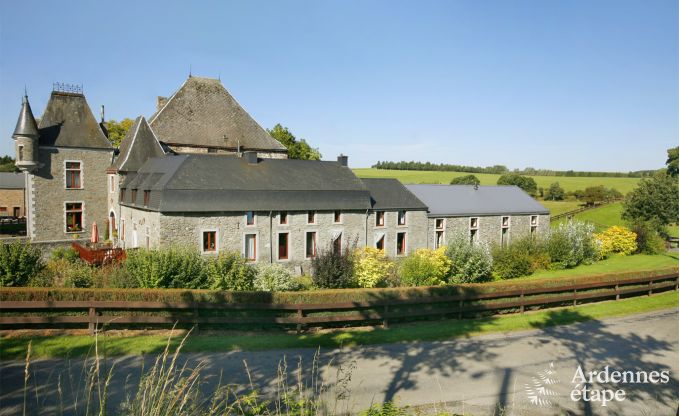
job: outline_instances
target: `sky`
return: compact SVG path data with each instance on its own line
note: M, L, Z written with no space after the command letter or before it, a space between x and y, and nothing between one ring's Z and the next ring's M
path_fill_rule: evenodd
M23 0L0 2L0 154L14 154L12 136L25 86L36 118L43 112L54 82L81 84L96 117L103 103L109 120L153 114L157 96L170 96L190 74L219 78L232 95L265 129L280 123L321 151L325 160L347 153L351 167L368 167L379 160L412 160L479 166L502 164L514 169L529 167L566 170L623 171L661 168L667 158L666 149L679 145L679 1L578 0L390 1L190 1L40 2Z

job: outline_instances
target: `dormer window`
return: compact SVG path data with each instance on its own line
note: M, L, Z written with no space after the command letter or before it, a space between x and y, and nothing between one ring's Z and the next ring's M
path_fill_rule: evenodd
M65 169L66 189L82 189L81 170L81 162L77 161L65 161Z
M150 195L151 191L149 190L145 190L144 193L144 206L148 206L150 199Z
M131 194L131 203L136 204L137 194L137 189L132 189Z

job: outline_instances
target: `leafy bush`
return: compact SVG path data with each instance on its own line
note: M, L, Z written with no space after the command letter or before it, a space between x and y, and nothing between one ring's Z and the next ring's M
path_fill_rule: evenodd
M354 268L353 257L351 254L353 250L347 245L341 252L337 252L330 247L318 253L316 257L312 259L313 281L315 286L319 288L347 288L356 286L356 281L354 277Z
M445 254L451 261L451 266L448 278L448 283L473 283L487 280L491 277L492 267L492 258L489 247L483 243L471 243L465 234L459 234L449 241Z
M8 244L0 244L0 286L25 286L31 278L35 278L44 266L41 256L40 250L34 247L29 243L23 243L18 241Z
M475 175L471 174L467 175L453 178L450 182L450 184L457 185L480 185L480 181Z
M423 248L417 250L404 259L400 262L399 273L401 283L410 286L431 286L445 284L448 275L450 271L451 261L446 255L446 248L442 247L435 250Z
M551 262L553 268L571 268L581 264L588 264L594 261L598 258L598 250L597 245L593 237L594 226L590 224L579 221L572 221L565 224L559 224L558 228L552 229L547 239L546 246Z
M137 249L128 251L124 269L137 281L139 288L181 288L196 289L205 287L207 279L205 262L197 251L177 248L158 249L160 250Z
M50 286L71 288L89 288L94 286L95 276L98 272L95 268L80 260L72 261L62 258L50 260L46 265L39 278L32 279L31 283L37 286L44 286L49 283Z
M208 260L207 265L207 278L210 289L246 291L256 289L254 284L256 272L254 267L247 264L246 260L238 253L234 252L222 252L218 257Z
M548 188L544 195L544 200L550 200L554 201L559 200L563 200L566 195L565 190L560 186L559 182L554 182Z
M659 254L665 252L665 241L657 230L658 226L657 225L647 221L635 221L631 226L631 231L636 234L637 253L650 254Z
M259 264L256 268L256 276L254 280L254 289L262 291L292 291L299 290L300 286L299 281L295 279L290 271L280 264Z
M492 254L493 260L493 270L499 279L510 279L522 276L526 276L532 274L534 270L533 261L531 255L518 244L511 244L505 247L496 246L493 250Z
M497 182L498 185L513 185L517 186L532 196L535 196L537 193L537 184L532 177L524 176L514 173L507 173L502 175L501 175Z
M618 226L613 226L600 233L594 235L594 237L598 242L600 246L599 249L600 258L604 258L611 253L618 253L624 255L628 255L634 253L637 249L637 245L636 241L637 235L626 227Z
M73 263L79 260L79 254L76 250L71 247L56 247L52 252L50 256L50 260L59 260L63 259L71 263Z
M354 268L354 275L359 287L371 288L381 286L389 276L393 269L393 264L386 256L383 250L370 247L363 247L355 250L353 254Z

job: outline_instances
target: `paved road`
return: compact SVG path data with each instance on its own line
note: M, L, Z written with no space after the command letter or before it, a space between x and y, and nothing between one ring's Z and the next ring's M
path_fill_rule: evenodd
M438 408L473 415L499 414L534 415L568 414L579 415L675 415L679 401L679 308L671 310L518 333L489 335L443 342L427 342L370 346L351 349L321 351L319 377L329 389L330 402L337 393L348 393L349 399L336 401L337 410L353 412L366 408L372 402L395 400L400 404L421 405L437 403ZM183 355L190 363L207 360L206 375L212 376L204 389L213 387L219 374L230 383L247 384L243 361L247 362L255 384L272 389L279 362L285 357L289 368L295 368L300 358L308 381L315 350L301 349L259 352L238 352ZM569 397L575 386L571 382L579 365L585 372L609 367L609 371L670 371L668 383L651 384L595 384L587 387L594 389L624 390L625 401L608 403L604 408L601 401L574 401ZM34 363L33 381L43 385L36 400L34 391L30 392L28 400L41 408L39 414L50 414L50 403L54 404L48 393L53 391L60 374L64 385L81 380L82 361L39 360ZM18 414L23 398L23 362L0 362L0 415ZM114 359L118 375L111 390L113 404L119 403L125 395L125 384L134 384L142 359L137 356ZM69 392L64 392L66 405L75 401ZM555 310L554 314L574 313Z

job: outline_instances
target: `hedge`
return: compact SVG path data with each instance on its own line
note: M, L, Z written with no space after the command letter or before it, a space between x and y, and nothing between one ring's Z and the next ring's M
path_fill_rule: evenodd
M640 277L655 276L679 273L679 267L649 271L605 274L571 278L549 278L532 280L502 281L478 284L463 284L443 286L405 288L359 289L332 289L297 292L247 292L173 289L101 289L0 287L0 301L85 301L89 300L102 301L197 302L222 302L250 304L314 304L348 302L362 302L444 296L467 294L491 293L508 290L541 288L599 282L612 282Z

